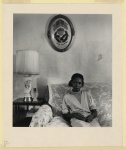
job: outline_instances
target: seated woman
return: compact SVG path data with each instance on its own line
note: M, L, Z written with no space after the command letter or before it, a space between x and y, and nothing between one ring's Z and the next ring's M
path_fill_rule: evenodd
M85 89L85 90L81 88L84 86L84 79L82 74L76 73L77 74L73 74L69 83L69 85L71 88L70 92L69 90L65 95L63 99L62 107L62 111L64 118L65 119L70 122L71 126L74 127L88 127L93 126L98 127L100 126L97 119L97 113L96 106L94 102L90 92Z

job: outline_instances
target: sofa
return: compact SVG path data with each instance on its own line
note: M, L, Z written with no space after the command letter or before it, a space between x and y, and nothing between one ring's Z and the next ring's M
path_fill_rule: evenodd
M62 104L63 97L67 91L70 87L65 83L62 83L58 84L50 84L48 85L49 91L49 99L48 104L44 105L41 106L37 112L33 115L30 125L30 127L50 127L48 126L55 127L70 127L70 125L63 119L61 106ZM91 83L85 83L85 88L90 91L94 100L94 101L96 104L98 115L98 120L101 127L111 127L112 125L112 83L102 83L95 82Z

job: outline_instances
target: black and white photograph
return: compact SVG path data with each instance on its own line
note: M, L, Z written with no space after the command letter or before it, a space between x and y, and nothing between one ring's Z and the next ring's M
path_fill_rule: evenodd
M12 126L15 127L69 127L88 127L92 128L111 127L113 126L112 121L113 121L112 108L113 103L112 92L112 14L83 14L79 14L51 13L47 14L41 13L27 13L14 13L13 16L13 105L12 103L13 111L13 117Z
M4 35L3 39L4 81L4 97L3 101L4 105L3 109L4 111L3 119L4 125L4 145L7 147L69 147L122 146L123 140L123 117L122 113L123 107L123 94L122 61L122 45L121 41L122 27L120 6L113 4L40 4L5 4L4 8L3 31Z

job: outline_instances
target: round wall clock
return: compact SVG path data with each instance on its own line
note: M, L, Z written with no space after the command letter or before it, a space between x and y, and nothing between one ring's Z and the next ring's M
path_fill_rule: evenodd
M57 15L53 17L50 21L48 26L47 35L49 42L54 49L59 52L63 52L69 49L73 40L73 35L74 37L75 33L73 25L69 18L63 15Z

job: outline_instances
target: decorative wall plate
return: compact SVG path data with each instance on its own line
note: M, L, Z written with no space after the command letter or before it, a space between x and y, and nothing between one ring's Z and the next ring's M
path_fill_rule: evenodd
M69 49L73 39L73 37L75 34L74 28L72 23L69 18L63 15L58 15L56 16L55 16L51 19L49 23L47 32L47 36L51 45L56 51L63 52Z

